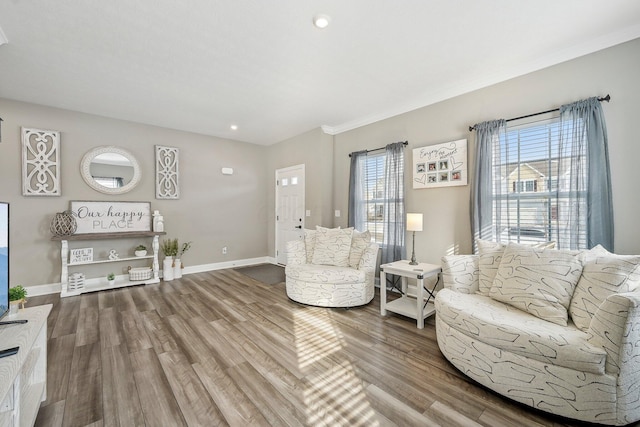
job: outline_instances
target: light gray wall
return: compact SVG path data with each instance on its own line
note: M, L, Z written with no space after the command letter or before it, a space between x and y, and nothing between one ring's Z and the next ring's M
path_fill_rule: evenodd
M275 256L275 170L301 164L305 164L305 209L311 211L311 217L305 217L305 228L313 228L317 225L328 227L333 226L333 137L324 133L319 128L269 147L268 160L269 185L268 190L268 252L269 256Z
M187 266L266 256L267 250L267 192L269 181L265 159L268 149L262 146L155 127L31 104L0 99L0 115L3 119L0 149L0 200L11 202L11 283L27 286L60 282L59 243L50 241L49 223L55 213L68 209L70 200L150 201L152 209L159 209L164 216L167 237L178 237L182 242L193 241L193 246L183 259ZM21 153L20 126L61 131L62 197L25 197L21 195ZM89 149L102 145L113 145L127 148L138 160L142 169L142 178L138 186L127 194L115 196L104 195L89 188L80 176L80 160ZM156 144L180 148L181 199L177 200L155 200L154 164ZM113 247L125 252L128 244L132 249L138 242L123 243L103 241L89 244L98 252ZM92 274L98 276L112 269L119 274L124 264L105 265L104 272ZM234 175L222 175L221 167L233 167ZM223 245L229 248L227 256L221 253Z
M469 140L470 177L472 175L475 152L473 134L468 131L468 126L482 121L500 118L509 118L546 110L577 100L593 96L611 95L612 101L603 105L608 128L615 220L615 248L618 253L640 253L640 228L637 221L640 205L637 187L638 161L640 154L637 125L640 114L640 81L636 71L640 69L640 39L633 41L436 104L347 132L335 136L334 208L346 212L348 199L349 153L356 150L377 148L396 141L409 140L409 146L405 149L406 169L406 211L424 213L424 231L416 233L416 254L420 261L438 263L442 255L456 253L471 253L470 214L470 186L413 190L411 182L412 149L425 146L465 138ZM346 215L337 220L335 225L347 226Z
M445 253L470 253L469 200L470 186L413 190L410 177L412 149L462 138L469 139L470 174L473 170L473 136L467 126L486 120L513 117L544 110L590 96L611 94L613 102L604 105L608 128L616 228L615 242L618 253L640 253L640 229L636 222L640 209L636 173L640 151L635 126L639 113L640 86L636 74L640 66L640 39L606 50L332 137L317 129L269 147L265 147L24 103L0 99L0 116L4 119L0 147L0 199L11 202L12 284L34 285L59 282L59 245L50 241L49 223L54 213L67 209L69 200L118 200L149 201L164 214L168 236L193 241L193 249L183 258L187 266L275 255L275 170L299 164L306 164L306 207L313 214L305 220L305 226L347 226L349 152L380 147L392 142L407 140L406 158L407 212L424 212L425 228L416 237L416 252L420 260L437 263ZM20 126L61 131L62 173L62 197L25 197L21 195ZM136 156L144 171L138 187L126 195L105 196L89 188L79 176L79 163L86 151L98 145L114 145L126 148ZM154 200L154 144L180 147L182 199L175 201ZM234 175L222 176L221 167L233 167ZM334 218L334 209L342 210L342 217ZM228 246L229 254L221 254L222 246ZM110 245L106 243L94 247L104 250Z

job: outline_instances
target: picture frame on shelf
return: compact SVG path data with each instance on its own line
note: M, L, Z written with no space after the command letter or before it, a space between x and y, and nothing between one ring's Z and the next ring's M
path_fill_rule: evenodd
M85 262L93 262L93 248L76 248L74 249L70 249L69 256L69 264L75 264Z

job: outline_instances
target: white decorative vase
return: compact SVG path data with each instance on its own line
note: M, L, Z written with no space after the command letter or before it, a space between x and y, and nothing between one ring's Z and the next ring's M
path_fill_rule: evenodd
M147 251L145 250L137 250L133 253L138 257L142 257L147 255Z
M11 301L10 304L10 309L9 313L10 315L14 315L18 313L19 309L19 305L21 301Z
M170 281L174 279L174 277L173 258L170 256L166 256L163 261L163 280L166 281Z
M174 278L177 279L181 278L182 276L182 269L181 260L177 258L174 260L173 266L174 264Z
M114 286L115 282L115 280L108 280L108 284L110 287Z

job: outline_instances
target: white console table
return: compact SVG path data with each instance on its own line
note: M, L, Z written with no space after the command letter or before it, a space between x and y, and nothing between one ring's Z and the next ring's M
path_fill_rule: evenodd
M47 319L52 307L50 304L20 310L18 314L7 316L1 320L29 320L24 324L18 324L0 325L0 350L20 346L17 354L0 359L0 426L33 426L41 403L46 399L47 360Z
M159 236L167 234L164 232L143 231L145 232L138 232L100 233L80 234L60 237L56 236L52 237L52 240L61 241L61 297L74 296L83 293L124 287L144 284L159 283L159 263L158 259L159 245ZM98 284L90 285L85 286L83 290L69 290L69 267L75 266L118 262L138 260L141 259L152 259L152 277L149 279L136 281L122 280L117 280L114 285L110 286L105 281ZM147 256L139 257L135 256L115 259L101 259L70 264L69 261L69 241L81 241L115 239L123 239L126 238L152 238L152 254Z
M442 271L439 265L420 263L416 265L410 265L408 260L402 260L386 264L381 265L380 278L380 309L383 316L389 311L409 317L417 320L417 326L420 330L424 328L424 319L434 313L435 309L432 300L435 295L435 282L431 290L426 290L427 295L425 295L424 283L424 279L429 277L436 276ZM386 302L386 274L392 274L400 276L402 281L402 292L403 296L391 302ZM415 299L407 296L407 278L415 278L417 282ZM425 296L427 296L427 300L425 304Z

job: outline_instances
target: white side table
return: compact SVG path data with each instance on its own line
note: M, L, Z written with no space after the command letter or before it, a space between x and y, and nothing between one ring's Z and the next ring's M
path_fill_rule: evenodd
M381 299L380 303L381 315L386 315L388 310L389 311L412 318L417 319L417 329L424 329L424 319L435 313L435 308L432 300L435 296L434 292L437 281L434 284L432 290L424 289L424 279L430 277L435 276L442 271L439 265L423 263L416 265L410 265L408 260L402 260L386 264L381 265L380 280L380 295ZM386 300L386 273L400 276L402 281L402 297L388 303ZM407 296L407 278L413 278L417 280L416 298L414 299ZM425 296L428 298L425 305Z

